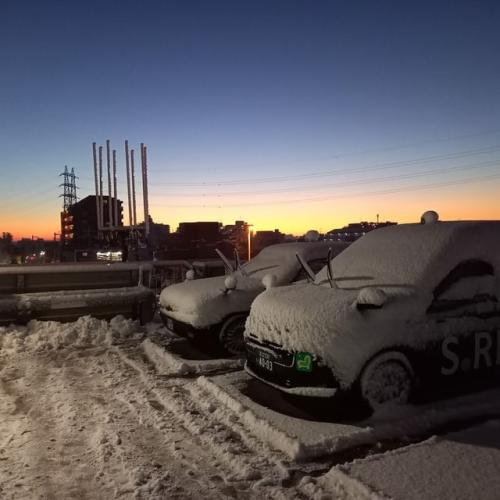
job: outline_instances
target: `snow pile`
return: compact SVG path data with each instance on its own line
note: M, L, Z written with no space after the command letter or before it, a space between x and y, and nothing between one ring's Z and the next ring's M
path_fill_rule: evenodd
M429 499L452 500L466 500L473 498L497 500L500 489L499 465L500 461L500 421L495 420L466 430L452 433L439 438L431 438L423 442L333 468L319 482L325 485L330 484L336 492L339 484L351 486L351 491L363 491L365 498L389 498L411 500Z
M88 316L84 316L72 323L61 323L50 321L42 321L32 320L26 326L12 325L5 327L0 327L0 352L12 354L23 351L42 351L58 349L66 347L90 347L104 345L110 345L118 341L141 336L140 328L136 322L126 319L122 316L116 316L108 322Z
M173 353L168 350L168 345L164 347L160 345L148 338L143 341L141 345L146 356L153 364L158 374L163 375L182 375L211 373L223 370L229 370L240 369L243 365L244 361L241 359L213 359L195 360L185 359ZM185 338L178 341L186 342Z

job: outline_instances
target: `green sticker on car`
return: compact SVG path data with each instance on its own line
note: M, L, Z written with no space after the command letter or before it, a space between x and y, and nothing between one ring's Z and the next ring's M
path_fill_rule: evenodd
M311 354L306 352L299 352L295 354L295 366L298 371L305 372L311 372L313 368L313 358Z

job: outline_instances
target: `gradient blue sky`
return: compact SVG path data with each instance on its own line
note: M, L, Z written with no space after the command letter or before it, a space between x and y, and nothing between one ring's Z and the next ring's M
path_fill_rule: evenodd
M277 228L299 234L311 228L326 230L351 221L371 219L415 220L424 209L437 208L445 218L500 218L499 192L500 126L500 3L496 1L446 1L424 2L380 1L216 1L43 1L3 0L0 19L0 231L12 231L16 236L47 235L58 230L60 206L58 176L66 164L75 168L83 196L92 193L91 144L109 139L118 150L121 169L123 140L148 143L152 216L175 229L180 220L218 220L227 224L241 217L263 230ZM125 178L121 175L122 198Z

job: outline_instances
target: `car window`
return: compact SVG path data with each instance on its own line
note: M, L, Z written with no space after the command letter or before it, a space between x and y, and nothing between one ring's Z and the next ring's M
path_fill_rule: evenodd
M434 300L429 308L428 312L438 312L457 308L490 300L496 300L496 282L492 265L487 262L479 260L469 260L461 263L452 270L439 284L433 292Z

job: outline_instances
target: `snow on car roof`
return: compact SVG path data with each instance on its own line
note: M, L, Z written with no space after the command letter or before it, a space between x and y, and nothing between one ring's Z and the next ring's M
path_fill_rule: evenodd
M331 264L334 278L340 288L355 288L373 285L418 286L433 287L439 281L456 265L463 260L482 259L489 261L497 268L496 261L500 256L500 221L457 221L453 222L439 222L428 224L404 224L377 229L362 237L334 259ZM326 268L318 274L317 281L322 282L327 279Z

